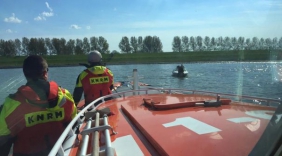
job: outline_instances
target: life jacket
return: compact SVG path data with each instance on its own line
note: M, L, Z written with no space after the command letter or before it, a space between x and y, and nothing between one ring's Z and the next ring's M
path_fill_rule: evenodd
M109 71L106 67L98 66L96 69L101 69L101 67L104 71L103 72L98 74L96 72L95 74L95 67L84 70L87 74L81 81L84 93L85 103L88 104L98 98L103 96L111 94L112 92L110 88L110 87L113 83L113 77L109 72ZM94 71L89 71L92 69L94 69Z
M61 134L64 130L66 125L75 117L76 113L76 108L73 100L69 91L59 87L55 82L46 82L50 84L49 93L48 97L44 100L40 99L39 95L29 86L23 86L19 88L17 93L14 94L7 98L4 104L11 105L15 108L10 108L10 113L9 111L5 112L7 117L5 118L8 130L10 131L10 135L14 136L15 140L13 150L14 155L37 154L43 155L48 154L51 149Z

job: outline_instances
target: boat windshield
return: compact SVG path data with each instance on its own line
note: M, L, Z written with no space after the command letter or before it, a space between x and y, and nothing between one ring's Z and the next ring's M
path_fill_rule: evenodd
M26 56L34 54L44 56L50 65L49 78L61 84L71 92L74 90L77 76L85 67L77 67L80 60L87 62L86 56L90 51L97 50L102 54L103 65L107 65L113 72L115 81L123 81L132 75L131 71L136 68L141 71L144 82L159 87L210 91L238 95L238 99L243 96L249 96L260 97L256 99L247 101L274 111L259 114L265 124L260 136L256 138L257 142L248 155L274 155L278 151L282 152L282 110L281 102L274 104L263 102L259 98L281 100L282 96L282 1L276 0L263 0L249 1L243 0L229 1L219 1L215 0L203 1L181 0L141 0L105 1L101 0L83 1L0 0L0 105L0 111L4 110L2 104L7 96L16 92L21 85L25 85L26 81L21 69L23 60ZM179 74L179 67L183 67L182 74ZM0 127L5 120L0 118ZM262 118L266 116L270 117L268 119ZM0 140L2 134L0 129Z

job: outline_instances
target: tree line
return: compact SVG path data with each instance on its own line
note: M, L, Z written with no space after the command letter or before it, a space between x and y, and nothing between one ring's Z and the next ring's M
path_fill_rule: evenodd
M104 37L100 36L101 37L90 37L89 39L85 37L82 39L71 39L67 40L63 38L30 38L24 37L20 40L21 39L10 40L6 40L0 39L0 56L26 56L31 54L44 55L74 55L87 54L91 50L97 50L102 53L110 53L109 49L109 45L107 41ZM268 38L264 39L264 38L259 39L256 37L246 39L243 37L235 38L237 37L217 37L219 38L211 37L211 38L207 36L203 38L201 36L193 37L181 36L183 37L175 36L172 42L172 51L175 52L203 51L219 51L242 50L254 50L277 49L282 49L282 36L278 41L277 37L272 39ZM159 37L155 36L144 36L144 40L142 36L137 37L133 36L129 38L125 36L123 36L119 44L120 52L123 53L159 53L163 52L163 46L161 41ZM118 50L113 50L112 53L118 53Z
M1 39L0 42L0 55L3 56L25 56L33 54L42 55L74 55L85 54L89 52L91 50L97 50L103 53L108 53L109 44L108 44L106 39L102 37L90 37L90 39L86 38L86 37L81 40L82 39L69 39L67 42L65 38L58 39L60 38L31 38L29 39L25 37L23 37L21 41L20 39L10 40L6 41Z
M97 50L102 53L110 53L109 49L109 45L107 41L104 37L100 36L101 37L91 37L89 39L85 37L82 39L69 39L68 41L64 38L31 38L23 37L22 40L18 39L12 40L7 40L0 39L0 56L25 56L33 54L42 55L74 55L87 54L91 50ZM147 36L143 39L141 36L137 38L133 37L129 38L125 36L121 40L119 44L120 52L125 53L130 53L145 52L149 53L156 52L162 52L162 44L158 36ZM112 53L116 53L119 51L113 50Z
M179 52L200 51L220 51L241 50L270 50L268 49L282 50L282 36L278 41L277 37L273 38L274 39L266 38L267 39L254 37L252 39L250 38L238 37L240 38L232 37L224 37L226 38L220 37L217 38L213 37L211 38L207 36L203 38L200 36L195 37L191 36L190 38L186 36L182 36L181 38L178 36L174 36L172 44L172 48L173 52Z

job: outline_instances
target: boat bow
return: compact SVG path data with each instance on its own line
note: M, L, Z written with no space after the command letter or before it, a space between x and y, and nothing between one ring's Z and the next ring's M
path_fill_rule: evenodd
M275 111L275 106L279 105L281 101L277 100L245 96L191 90L155 88L151 86L135 83L128 83L125 88L119 87L117 93L99 98L83 108L67 127L51 151L50 155L125 155L187 155L191 154L196 155L248 155L252 150L262 135ZM96 108L93 104L101 100L101 102ZM251 103L254 101L260 101L261 105ZM138 85L138 87L128 87L132 84ZM106 101L111 96L112 100Z

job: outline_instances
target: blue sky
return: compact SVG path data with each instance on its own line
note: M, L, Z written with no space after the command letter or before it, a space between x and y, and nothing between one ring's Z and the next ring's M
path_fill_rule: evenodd
M118 45L122 37L140 36L144 37L150 35L160 37L163 44L163 51L171 51L171 44L174 36L202 36L217 37L222 36L237 37L242 36L246 38L251 37L267 38L282 37L282 0L232 0L218 1L212 0L208 1L200 0L195 1L185 0L81 0L73 0L69 1L63 0L52 0L48 1L34 0L0 0L0 38L5 40L26 37L42 37L71 39L102 36L108 41L110 50L119 50Z

